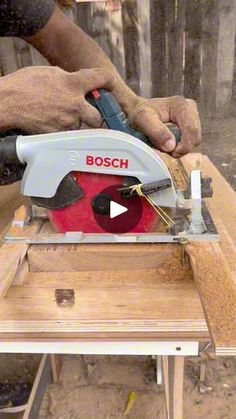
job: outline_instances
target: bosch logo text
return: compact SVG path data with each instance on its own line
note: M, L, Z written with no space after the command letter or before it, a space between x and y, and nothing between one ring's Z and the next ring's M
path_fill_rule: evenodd
M107 157L95 156L87 155L86 158L86 165L92 166L103 167L121 169L128 169L129 164L129 160L127 159L113 158Z

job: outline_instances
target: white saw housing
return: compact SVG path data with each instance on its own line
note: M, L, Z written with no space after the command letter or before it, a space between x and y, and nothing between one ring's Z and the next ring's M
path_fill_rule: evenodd
M61 181L68 173L77 171L113 175L118 175L138 178L141 183L146 183L158 181L170 178L172 186L169 188L152 194L151 196L156 205L168 207L176 207L176 192L169 171L156 151L136 138L128 134L118 131L103 129L97 129L95 130L84 130L26 136L18 136L16 144L18 157L21 162L27 164L21 185L21 193L26 196L50 198L54 196Z

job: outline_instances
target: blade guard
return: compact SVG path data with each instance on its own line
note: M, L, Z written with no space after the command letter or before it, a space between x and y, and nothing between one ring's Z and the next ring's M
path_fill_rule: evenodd
M21 185L21 193L26 196L50 198L54 196L59 185L64 177L71 172L85 172L124 176L137 177L141 183L146 183L171 178L170 173L158 154L158 153L142 142L138 139L128 134L118 131L103 129L98 129L94 130L85 130L46 134L27 136L18 136L16 145L18 157L22 163L27 163L27 165ZM176 193L172 181L170 188L151 195L153 200L157 205L169 207L176 207Z

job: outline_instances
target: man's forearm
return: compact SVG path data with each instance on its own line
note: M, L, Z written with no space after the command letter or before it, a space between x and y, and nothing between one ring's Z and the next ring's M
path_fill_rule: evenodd
M70 72L76 71L83 68L105 68L111 70L115 76L117 81L116 86L113 92L126 113L129 113L137 103L138 98L135 94L125 83L107 56L93 39L84 33L81 29L64 17L60 10L56 9L53 15L45 28L32 38L27 40L33 45L48 59L51 64L56 65Z
M111 71L116 79L116 84L112 91L134 127L147 135L155 147L162 151L171 152L174 157L178 157L189 152L194 146L199 144L201 139L200 122L196 105L193 101L180 97L145 99L138 96L128 87L122 79L109 59L95 42L73 23L68 20L58 8L56 8L46 26L34 36L27 40L39 50L44 56L48 58L49 62L62 68L70 72L75 72L81 69L104 68ZM166 122L173 122L179 126L182 134L181 142L176 146L176 141L173 134L165 125Z

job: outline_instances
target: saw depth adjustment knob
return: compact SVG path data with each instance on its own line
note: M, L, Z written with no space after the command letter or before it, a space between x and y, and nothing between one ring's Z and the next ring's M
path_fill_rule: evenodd
M95 196L92 201L92 206L93 210L96 214L103 215L109 215L110 213L110 202L112 201L112 197L110 195L106 194L99 194Z

